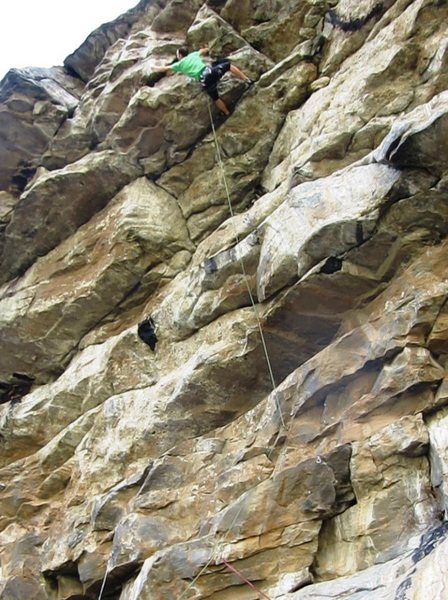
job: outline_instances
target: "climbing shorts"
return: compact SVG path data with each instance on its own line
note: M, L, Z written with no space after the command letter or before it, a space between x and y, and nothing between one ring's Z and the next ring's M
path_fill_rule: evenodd
M218 83L220 80L230 69L231 64L229 59L225 58L221 58L214 62L209 66L206 67L200 77L200 82L203 90L215 101L219 99L219 94L217 88Z

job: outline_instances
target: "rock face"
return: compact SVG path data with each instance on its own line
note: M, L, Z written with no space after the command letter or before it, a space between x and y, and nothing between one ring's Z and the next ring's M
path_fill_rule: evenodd
M373 600L445 600L448 583L448 72L447 3L434 0L345 1L143 0L114 22L101 26L59 68L11 70L0 84L0 572L0 600L166 600L170 599ZM192 49L208 45L212 57L226 55L256 82L250 87L228 74L220 83L220 93L233 112L225 121L197 84L178 74L164 78L154 67L171 62L180 44ZM153 352L137 335L138 323L151 315L158 341Z

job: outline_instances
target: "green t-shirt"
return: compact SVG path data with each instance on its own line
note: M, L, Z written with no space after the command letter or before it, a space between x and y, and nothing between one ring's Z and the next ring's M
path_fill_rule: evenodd
M180 60L170 65L171 69L176 72L180 72L184 74L197 80L199 79L206 66L202 59L199 51L194 51L186 56Z

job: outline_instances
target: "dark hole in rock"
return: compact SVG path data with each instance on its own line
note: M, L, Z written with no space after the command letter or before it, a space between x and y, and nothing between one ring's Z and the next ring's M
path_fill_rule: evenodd
M11 380L7 382L0 382L0 404L5 403L10 401L14 403L18 402L27 394L28 394L34 382L33 378L25 374L19 373L13 373Z
M331 274L341 270L343 261L340 258L331 256L327 260L321 269L321 272L325 274Z

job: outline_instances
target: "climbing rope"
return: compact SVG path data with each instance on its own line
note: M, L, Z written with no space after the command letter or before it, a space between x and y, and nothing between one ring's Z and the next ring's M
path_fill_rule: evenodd
M104 590L105 587L108 574L109 566L109 559L106 567L106 571L103 579L102 584L98 598L98 600L101 600Z
M266 342L257 308L249 282L249 278L246 270L243 258L240 255L239 260L242 273L256 320L274 394L275 402L277 410L283 429L287 428L276 392L276 382L274 377L272 365L267 347ZM243 510L244 504L242 503L235 515L226 533L220 538L216 537L208 560L184 590L178 598L178 600L182 600L196 582L201 576L215 560L219 544L224 543L237 520ZM226 194L229 212L232 219L235 215L232 204L229 188L226 177L224 166L211 110L210 103L207 103L216 151L217 158ZM223 564L246 584L259 594L260 598L270 600L268 596L259 590L234 567L225 559L221 559ZM268 459L271 453L274 449L281 434L281 431L279 431L267 455ZM108 565L106 571L98 600L101 600L106 581L108 574ZM238 245L240 240L234 224L235 234L234 234L236 245Z
M283 429L287 428L276 393L276 384L271 363L256 304L251 290L247 273L242 256L239 260L250 300L256 319L273 389L276 406ZM235 515L231 524L228 528L226 533L220 540L217 536L209 559L181 594L177 600L182 600L189 591L214 560L217 548L219 544L225 542L227 536L232 529L243 509L243 502ZM225 172L222 156L217 137L210 105L208 102L208 107L210 119L216 151L217 158L220 169L225 190L230 214L232 218L235 216ZM220 560L242 580L259 594L263 598L270 600L268 596L256 588L234 567L224 559ZM267 455L269 457L275 446L282 432L279 431ZM238 234L235 227L235 239L237 245L240 242Z
M269 355L256 304L253 296L243 258L240 255L239 260L243 276L253 310L256 318L265 357L273 389L275 391L277 386L275 380L273 372L272 365ZM229 211L232 219L235 215L233 208L229 189L225 173L224 166L211 111L210 103L207 103L211 124L218 161L226 194ZM282 425L286 430L286 426L280 404L276 395L275 400ZM234 224L234 235L237 246L240 240Z
M261 591L251 582L246 578L234 567L227 561L223 558L222 561L226 566L229 570L236 574L238 578L239 578L246 584L250 587L263 598L267 599L265 600L270 600L270 599L266 594Z

